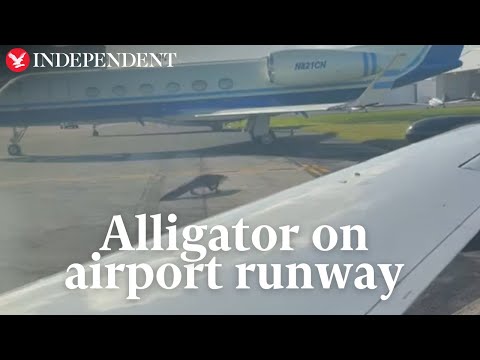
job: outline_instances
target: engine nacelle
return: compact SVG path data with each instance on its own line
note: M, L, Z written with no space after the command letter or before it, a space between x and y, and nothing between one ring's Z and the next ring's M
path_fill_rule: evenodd
M344 83L369 78L382 71L388 60L385 55L381 54L342 50L303 49L301 50L286 50L272 53L268 58L268 68L270 80L272 83L284 86L326 85L335 83Z

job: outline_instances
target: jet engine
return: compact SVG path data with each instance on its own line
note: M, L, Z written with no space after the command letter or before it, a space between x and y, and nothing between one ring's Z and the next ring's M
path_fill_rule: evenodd
M343 50L307 49L300 50L287 50L271 53L268 58L268 71L270 82L283 86L323 85L352 82L370 78L382 71L388 60L386 56L382 54Z

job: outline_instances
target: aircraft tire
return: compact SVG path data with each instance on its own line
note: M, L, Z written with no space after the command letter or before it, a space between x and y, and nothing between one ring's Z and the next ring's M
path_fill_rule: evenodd
M263 145L269 145L273 144L276 140L276 136L274 132L271 129L268 134L262 135L264 136L259 137L259 143L261 143Z
M250 133L251 137L253 143L262 145L267 146L273 144L276 140L277 139L275 134L271 129L268 133L264 135L255 137L252 133Z
M21 147L17 144L10 144L8 147L8 151L9 155L13 156L17 156L21 155Z

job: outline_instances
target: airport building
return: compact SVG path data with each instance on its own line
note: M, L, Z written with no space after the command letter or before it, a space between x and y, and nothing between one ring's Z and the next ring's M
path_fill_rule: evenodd
M475 92L480 95L480 48L475 48L473 49L468 49L462 58L463 63L462 67L441 75L436 78L436 96L440 98L444 96L451 100L470 96Z

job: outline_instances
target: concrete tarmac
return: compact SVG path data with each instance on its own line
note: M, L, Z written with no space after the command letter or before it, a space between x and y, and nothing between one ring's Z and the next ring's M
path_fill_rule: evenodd
M279 141L269 148L252 145L247 134L236 131L217 133L200 128L170 127L164 125L148 124L144 127L132 122L99 127L101 137L91 137L91 127L82 126L77 130L61 130L57 127L34 127L29 129L22 141L23 156L14 158L5 154L11 129L0 128L0 294L46 276L65 271L70 264L89 261L91 254L102 246L113 215L122 215L132 240L136 238L136 214L175 213L178 217L177 225L182 226L250 202L385 153L401 144L355 144L340 140L329 134L317 135L278 133ZM480 296L478 277L480 273L480 254L460 255L425 293L410 310L410 314L451 314L463 308ZM174 201L159 201L163 195L201 174L222 174L228 176L219 193L200 197L187 194Z
M327 135L297 135L293 137L279 132L280 142L267 150L251 143L247 134L240 132L215 133L197 128L169 127L164 125L148 124L144 128L138 124L120 124L99 127L101 137L91 137L91 127L82 126L77 130L61 130L57 127L30 127L21 143L24 156L16 158L7 155L6 150L11 129L0 129L0 224L0 293L66 269L72 263L89 261L91 254L102 246L113 215L122 215L132 240L136 239L136 214L175 213L178 217L177 225L182 226L247 203L381 154L382 150L364 145L351 144L337 140ZM175 201L158 201L166 193L201 174L224 174L229 178L221 187L221 192L205 197L196 197L188 194Z

